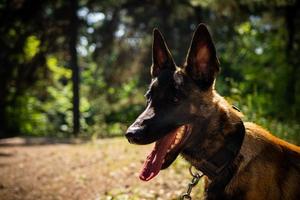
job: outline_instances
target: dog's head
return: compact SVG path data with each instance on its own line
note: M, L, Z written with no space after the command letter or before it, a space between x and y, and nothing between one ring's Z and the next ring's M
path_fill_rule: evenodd
M147 106L145 110L128 129L126 135L130 143L141 144L148 144L156 141L154 148L145 162L140 178L147 181L157 175L160 170L166 168L175 160L178 155L193 138L195 124L195 120L202 117L198 114L205 112L212 96L215 78L219 70L219 66L215 48L213 42L206 26L202 24L200 24L194 34L188 54L185 63L183 67L177 67L163 37L156 28L153 33L153 63L151 69L152 82L146 95L147 101Z

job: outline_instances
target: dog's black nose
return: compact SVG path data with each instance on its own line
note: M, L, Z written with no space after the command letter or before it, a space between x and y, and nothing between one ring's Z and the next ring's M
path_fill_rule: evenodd
M129 142L130 143L134 143L135 134L133 132L129 131L127 131L125 135Z
M142 129L134 127L129 127L125 135L129 142L130 143L134 144L138 144L142 143L144 138L142 133Z

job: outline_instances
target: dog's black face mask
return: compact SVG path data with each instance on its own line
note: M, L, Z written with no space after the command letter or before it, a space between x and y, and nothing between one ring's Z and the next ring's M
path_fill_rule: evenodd
M168 70L163 70L159 76L153 79L149 89L146 94L147 102L147 106L144 111L129 128L126 134L132 133L132 137L128 138L130 142L138 144L148 144L153 142L161 138L171 131L180 126L188 123L191 117L187 111L187 107L189 106L188 97L188 93L184 93L184 87L183 80L184 76L179 74L174 71Z
M201 103L200 95L202 91L208 90L213 84L215 71L206 66L211 65L211 54L210 50L211 44L204 41L203 39L199 40L199 36L205 36L211 42L210 36L205 26L201 24L196 32L187 58L187 62L184 69L177 68L162 36L158 30L154 30L153 51L153 64L151 69L152 81L146 94L147 102L147 106L145 110L127 130L126 136L131 143L140 144L148 144L156 141L153 151L147 157L140 175L141 179L147 181L157 175L160 170L168 167L176 158L182 150L189 139L193 128L194 112L198 104Z
M188 93L184 93L184 85L183 81L184 75L176 73L175 71L167 70L163 70L158 77L154 78L146 95L147 99L147 106L145 110L128 129L126 136L131 143L142 144L148 144L157 141L154 149L145 162L143 170L140 176L141 180L149 180L157 174L159 170L168 167L176 158L181 151L184 143L188 140L191 129L190 123L192 119L192 115L188 112L190 103Z

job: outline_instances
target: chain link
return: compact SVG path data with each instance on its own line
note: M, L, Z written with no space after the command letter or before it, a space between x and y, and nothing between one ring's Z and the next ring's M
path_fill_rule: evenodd
M190 166L189 171L192 176L192 179L190 183L188 183L188 187L186 193L182 194L180 198L180 200L192 200L192 197L190 195L193 188L194 187L198 184L199 180L202 178L203 174L199 174L198 172L193 172L192 170L192 166Z

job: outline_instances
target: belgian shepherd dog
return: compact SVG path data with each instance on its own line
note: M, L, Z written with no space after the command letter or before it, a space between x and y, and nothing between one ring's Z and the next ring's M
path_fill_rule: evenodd
M127 130L126 136L130 143L143 145L155 142L154 148L145 160L140 176L141 180L148 181L155 177L160 170L168 168L176 158L180 154L191 164L206 175L205 198L211 200L215 199L222 200L226 199L269 200L287 199L300 200L300 147L294 145L277 138L261 127L253 123L242 121L242 116L240 112L229 104L224 98L217 93L214 86L216 77L220 69L215 47L209 31L204 24L200 24L195 31L184 65L180 67L176 65L162 35L158 29L154 29L153 34L152 60L151 73L152 81L146 94L147 102L147 107Z

